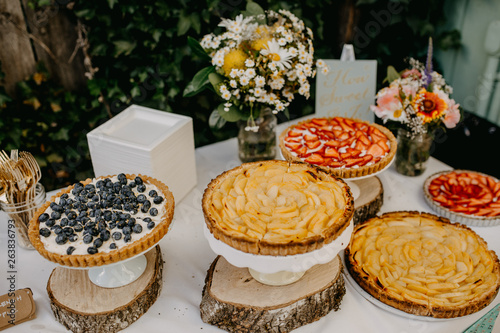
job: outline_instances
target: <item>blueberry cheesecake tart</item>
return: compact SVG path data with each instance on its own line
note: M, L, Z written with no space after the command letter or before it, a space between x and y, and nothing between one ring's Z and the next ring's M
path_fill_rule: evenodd
M149 176L124 174L88 179L70 186L62 190L43 205L35 214L29 225L29 237L32 244L43 257L59 264L72 267L89 267L109 264L120 261L141 253L154 245L167 233L174 214L174 198L168 187L161 182Z

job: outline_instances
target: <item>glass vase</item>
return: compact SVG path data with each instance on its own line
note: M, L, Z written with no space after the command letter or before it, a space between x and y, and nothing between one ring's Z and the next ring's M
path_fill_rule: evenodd
M13 222L16 230L16 234L17 244L24 249L35 249L29 240L28 233L29 224L35 213L46 201L46 193L44 187L40 182L35 185L35 195L28 200L15 203L11 203L1 200L0 201L0 209L6 213Z
M244 163L257 161L274 159L276 155L276 131L277 119L270 108L265 108L260 111L258 116L255 119L255 126L252 130L247 121L240 121L238 124L239 128L238 137L238 141L239 159Z
M427 162L430 156L430 151L433 141L433 135L429 133L425 133L412 136L410 132L404 129L398 129L397 139L396 166L397 172L403 175L410 176L418 176L424 173Z

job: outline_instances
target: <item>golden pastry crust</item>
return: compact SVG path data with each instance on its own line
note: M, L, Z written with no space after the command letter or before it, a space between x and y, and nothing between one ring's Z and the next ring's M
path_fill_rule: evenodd
M371 295L382 302L402 311L415 315L439 318L453 318L467 315L483 309L496 297L500 284L500 263L494 251L489 251L486 242L465 225L451 223L448 219L431 214L415 212L391 212L371 219L355 228L349 245L345 251L346 266L350 274L359 285Z
M367 125L372 127L383 133L387 138L389 150L385 156L375 163L369 165L365 165L354 167L323 165L314 165L340 178L352 178L366 176L377 172L383 169L389 165L395 156L397 148L397 140L390 130L383 126L373 123L371 123L357 119L348 119L350 121ZM348 118L334 117L336 118L317 118L305 120L290 126L281 133L279 137L279 146L283 156L287 161L306 162L306 158L299 157L293 154L291 149L288 148L285 143L285 139L290 131L300 126L307 124L316 119L331 121L333 119L337 118L346 119Z
M152 177L142 175L126 174L127 179L132 180L137 176L141 177L145 183L152 184L156 186L164 195L164 203L166 210L152 231L148 233L136 241L119 248L106 253L101 253L81 255L64 255L51 252L46 249L40 238L39 216L45 212L52 202L65 193L70 193L74 187L74 184L62 190L39 208L30 222L28 234L31 242L35 248L42 256L51 261L65 266L74 267L91 267L105 265L118 262L132 257L145 251L160 241L168 231L173 218L175 205L174 197L166 185ZM91 183L94 179L88 179L81 182L84 185ZM110 178L114 175L95 178L100 179Z
M241 251L254 254L280 256L293 255L313 251L334 240L348 227L353 214L353 199L349 188L344 181L307 164L282 161L249 162L221 174L209 183L203 195L202 204L206 225L215 238ZM318 209L317 204L324 206Z

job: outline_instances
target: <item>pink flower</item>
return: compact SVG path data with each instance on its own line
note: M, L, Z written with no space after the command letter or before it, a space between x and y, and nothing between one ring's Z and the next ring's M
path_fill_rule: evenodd
M402 72L401 77L404 78L411 76L418 77L416 78L421 78L422 74L416 69L407 69Z
M457 125L460 120L461 116L459 108L460 105L455 103L454 99L450 99L450 101L448 104L449 107L445 116L443 120L444 125L448 128L453 128Z
M401 121L401 117L404 116L402 112L402 106L401 102L399 98L399 89L396 85L392 86L381 89L377 95L377 106L372 105L370 108L376 115L378 117L385 121L388 119L394 120Z

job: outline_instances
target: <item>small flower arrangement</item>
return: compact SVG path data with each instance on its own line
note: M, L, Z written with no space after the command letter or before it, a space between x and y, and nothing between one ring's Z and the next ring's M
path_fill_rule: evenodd
M438 127L443 125L447 128L454 128L461 119L459 104L449 97L453 89L446 84L442 75L432 70L432 40L430 40L427 60L425 65L412 57L409 61L410 68L398 73L393 67L389 67L388 74L389 86L382 89L376 94L376 105L370 106L371 110L386 123L387 121L398 123L414 137L419 134L431 133Z
M318 69L327 74L328 68L322 60L314 61L313 34L294 14L286 10L264 12L255 2L248 2L246 15L240 14L234 19L222 19L219 26L226 30L220 34L211 33L204 36L199 44L198 51L203 50L209 57L211 65L197 73L184 92L184 96L190 96L202 90L208 82L223 101L217 110L221 117L227 121L248 120L247 130L258 131L254 118L263 107L270 107L275 114L284 111L293 100L296 92L308 99L310 95L310 86L309 79L314 77ZM191 38L191 47L195 43Z

